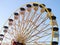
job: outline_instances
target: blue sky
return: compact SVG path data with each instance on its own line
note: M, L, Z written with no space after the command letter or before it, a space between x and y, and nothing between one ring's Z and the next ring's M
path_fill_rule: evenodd
M47 7L51 8L53 13L57 18L57 21L60 28L60 0L0 0L0 29L4 23L5 21L6 23L6 21L13 12L18 8L23 5L27 3L33 2L44 3L46 6Z

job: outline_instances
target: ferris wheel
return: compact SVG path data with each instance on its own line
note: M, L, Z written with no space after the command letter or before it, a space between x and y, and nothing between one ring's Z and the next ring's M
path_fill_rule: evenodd
M53 14L51 9L46 7L46 5L45 4L41 4L34 2L33 3L29 3L24 5L18 9L10 16L5 24L2 29L4 33L2 34L0 34L0 37L1 45L58 45L59 37L59 30L58 25L56 20L56 16L53 15L55 14Z

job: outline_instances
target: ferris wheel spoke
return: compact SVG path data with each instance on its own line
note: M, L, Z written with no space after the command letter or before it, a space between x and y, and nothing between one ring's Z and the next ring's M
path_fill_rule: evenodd
M15 37L13 34L14 33L7 32L9 35Z
M7 39L11 40L11 38L5 37Z
M16 36L12 35L14 33L7 32L8 34L13 36L14 37ZM8 38L5 36L6 34L5 32L4 37Z
M32 29L34 29L38 28L41 24L47 20L46 16L43 21L39 22L41 23L39 24L35 27Z
M39 45L38 42L35 41L34 43L37 45Z
M33 26L31 29L27 34L31 32L33 28ZM42 21L38 26L42 23L44 22ZM44 19L44 21L45 21L45 20ZM36 27L35 26L35 28L36 28Z
M27 28L31 26L31 23L29 23L25 30L24 34L26 34L27 31L28 33L29 28Z
M22 32L24 32L23 28L24 30L24 21L25 15L26 14L22 15L22 27L21 28Z
M13 33L15 30L16 36L19 32L21 35L21 28L20 27L22 26L20 20L19 18L18 23L17 25L15 20L13 27L14 25L14 30ZM18 30L17 28L18 26ZM17 26L17 27L16 28L16 26Z
M39 25L34 28L33 27L32 25L30 31L25 35L28 35L32 30L33 29L34 29L40 26L40 24L44 22L46 19L44 17L44 19Z
M47 35L47 34L46 34L42 34L44 35L42 36L37 35L36 37L44 37L46 35ZM49 33L48 34L48 36L50 34L51 36L51 33Z
M31 23L35 25L35 24L39 18L40 16L40 14L34 22L30 21ZM30 29L32 25L29 26L29 27L25 32Z
M47 27L49 26L49 24L44 27L39 31L33 35L28 38L29 41L32 37L33 37L37 35L43 30ZM27 35L28 35L28 34L27 33Z
M25 22L26 25L24 29L22 30L26 30L27 27L29 23L29 19L30 15L31 12L29 12L26 18L26 22L25 20L26 24Z
M30 20L34 20L33 19L37 11L36 10L32 16L31 16Z
M30 20L30 22L33 23L31 24L35 26L36 23L41 16L42 14L43 13L39 14L35 20L34 21Z
M40 37L41 36L36 36L39 37L30 41L28 42L32 42L33 41L38 40L49 35L51 35L51 33L50 33L46 35Z
M26 20L29 20L30 14L32 12L29 12L26 18Z
M36 23L41 16L43 14L40 14L35 20L33 23L33 24L37 24Z
M30 19L31 21L32 19L36 13L36 10ZM28 26L27 24L26 28Z
M18 22L19 32L21 29L21 25L20 18Z
M41 39L41 38L40 38L40 40L38 39L38 42L37 40L34 40L37 41L38 43L47 42L51 42L51 40L47 40L50 38L50 35L46 35L48 36L45 40L41 41ZM34 43L34 41L30 42L28 41L25 42L28 43ZM40 37L41 37L41 36L40 36L37 37L39 38ZM42 37L42 38L44 38L44 36Z
M33 24L36 26L32 21L28 21L31 23L28 28L28 29L25 30L25 34L26 32L27 31L33 26L34 28ZM26 28L27 28L27 27L26 26Z
M6 33L4 36L4 38L11 40L11 38L6 37ZM9 32L9 34L10 34L10 33Z
M40 24L44 22L46 19L44 17L44 19ZM32 26L31 26L28 28L32 27L31 29L34 27ZM37 25L36 27L38 27ZM39 15L39 17L40 17L40 16ZM29 30L30 29L28 29L28 30ZM31 32L31 31L30 30L30 32Z
M37 41L37 42L39 45L44 43L48 43L52 41ZM27 42L25 43L31 44L35 44L35 42Z
M26 19L27 23L26 21L26 27L24 29L25 31L28 26L29 24L29 19L28 18L31 12L30 12Z
M30 18L30 22L34 16L35 13L34 12L33 17ZM31 24L27 30L28 31L31 26ZM25 28L26 29L29 23L29 21L27 25ZM32 22L31 21L31 23L32 23ZM25 30L25 32L26 32L26 31Z
M51 36L49 36L43 41L45 42L46 41L47 42L51 42L51 40L47 41ZM51 34L52 34L52 33L51 32Z
M28 18L30 14L30 11L26 19L26 21L25 22L23 22L23 27L22 28L23 28L22 30L23 30L23 32L26 30L27 26L29 23L28 23ZM25 24L26 24L26 27L24 28ZM24 21L24 20L23 20ZM25 23L26 22L26 23Z
M29 21L30 23L28 29L26 26L27 29L25 31L25 34L27 30L28 31L31 27L32 25L33 27L32 23L34 22Z
M14 31L18 32L17 28L16 27L16 23L14 23L13 27L14 25Z
M34 32L37 30L39 32L37 29L35 31L34 29L32 33L31 31L31 34L27 36L26 40L29 40L30 36L32 38L31 36L33 33ZM49 28L45 30L41 30L39 34L43 33L51 29L52 28ZM36 33L35 32L35 34L36 34Z
M45 30L41 30L39 34L40 34L44 32L48 31L52 28L49 28ZM36 30L32 30L34 31L30 33L31 34L27 36L28 38L27 39L37 30L38 32L39 30L36 29Z

